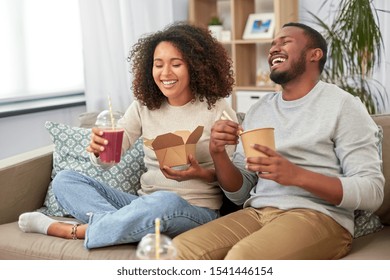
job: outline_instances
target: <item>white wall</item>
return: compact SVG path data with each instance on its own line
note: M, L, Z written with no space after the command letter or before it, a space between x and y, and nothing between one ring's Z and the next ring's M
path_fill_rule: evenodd
M85 106L79 106L77 107L60 109L8 117L0 118L0 160L20 153L25 152L51 144L52 142L48 133L44 126L46 121L52 121L59 122L71 125L78 125L78 115L86 111Z
M328 23L331 22L332 18L332 14L330 11L332 10L331 5L331 1L329 1L324 4L324 0L299 0L299 21L308 25L316 29L318 29L317 25L313 24L313 19L311 15L307 12L309 11L315 14L323 20ZM321 6L324 5L324 7Z

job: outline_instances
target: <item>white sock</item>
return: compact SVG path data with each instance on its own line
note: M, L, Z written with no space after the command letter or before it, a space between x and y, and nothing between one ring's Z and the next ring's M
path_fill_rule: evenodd
M18 223L19 227L23 232L30 233L38 233L47 234L48 229L51 224L58 221L55 220L39 212L27 212L29 213L24 213L19 216L19 220Z

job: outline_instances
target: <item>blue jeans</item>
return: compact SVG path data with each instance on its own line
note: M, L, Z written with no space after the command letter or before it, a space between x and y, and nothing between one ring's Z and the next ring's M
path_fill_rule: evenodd
M87 249L127 243L138 242L147 234L155 231L154 224L156 218L160 218L160 231L172 238L179 234L215 219L219 217L219 211L192 205L175 193L166 191L158 191L149 195L138 196L114 189L92 178L71 170L65 170L58 173L53 181L53 191L60 205L73 216L84 223L89 223L86 233L84 245Z

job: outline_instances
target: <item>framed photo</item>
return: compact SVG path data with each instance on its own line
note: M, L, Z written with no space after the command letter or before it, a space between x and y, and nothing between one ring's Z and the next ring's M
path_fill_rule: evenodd
M258 14L250 14L247 21L244 32L243 37L243 39L255 39L268 38L272 38L274 34L275 24L275 17L274 13L260 13Z

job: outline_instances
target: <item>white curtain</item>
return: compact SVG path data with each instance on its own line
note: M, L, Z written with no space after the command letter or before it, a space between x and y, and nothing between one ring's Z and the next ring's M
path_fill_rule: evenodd
M375 72L373 78L380 82L384 86L386 90L387 96L387 103L382 107L378 108L379 113L390 113L390 74L389 76L390 68L390 7L390 1L374 0L374 4L377 9L388 11L386 12L378 11L380 29L382 34L383 40L384 49L382 50L381 59L379 66Z
M85 74L85 88L87 104L87 111L100 111L108 108L108 95L111 97L113 110L125 111L133 99L131 89L131 80L127 58L130 48L138 39L141 35L159 30L168 24L174 21L174 9L175 0L79 0L80 7ZM186 9L185 5L180 8Z

